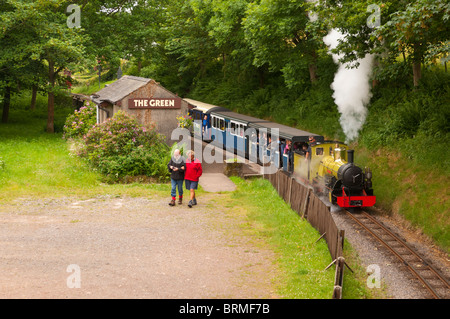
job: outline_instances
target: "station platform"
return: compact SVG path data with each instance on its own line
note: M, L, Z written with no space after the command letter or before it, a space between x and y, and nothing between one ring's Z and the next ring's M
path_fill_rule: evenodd
M199 184L203 189L204 191L209 192L225 192L232 191L236 190L236 186L227 176L222 173L202 173L204 174L200 177Z
M233 191L236 189L236 185L224 173L225 159L235 157L239 162L243 163L243 178L262 176L261 170L261 166L255 163L253 163L242 157L230 153L225 150L218 150L223 154L219 155L224 159L220 162L208 163L203 160L202 163L203 173L199 181L199 185L207 192L224 192ZM209 144L202 141L202 151Z

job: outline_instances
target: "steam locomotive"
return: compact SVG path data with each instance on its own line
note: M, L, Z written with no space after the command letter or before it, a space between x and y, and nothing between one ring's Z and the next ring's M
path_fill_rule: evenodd
M313 187L316 192L327 195L330 202L341 207L369 207L374 205L376 201L376 197L373 193L372 182L372 173L369 167L362 169L353 162L354 150L347 150L347 145L334 141L323 141L325 142L312 147L313 152L313 156L307 173L309 177L308 181ZM301 176L305 176L304 171L301 164L306 165L299 161L299 165L293 167Z
M353 150L348 150L348 146L337 141L326 141L323 136L311 133L276 123L233 112L225 108L186 98L184 100L189 103L190 113L194 120L193 136L235 153L243 157L263 163L269 161L277 168L289 172L296 178L308 184L318 193L327 195L330 202L343 207L366 207L373 206L376 201L372 187L372 174L369 168L362 169L353 162L354 155ZM305 152L310 137L315 138L315 144L309 144L310 148ZM287 152L283 152L286 144L290 145Z

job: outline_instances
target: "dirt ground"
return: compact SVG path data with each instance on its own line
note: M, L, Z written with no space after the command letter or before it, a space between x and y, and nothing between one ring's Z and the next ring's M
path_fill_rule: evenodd
M243 220L217 203L224 194L210 193L199 198L199 205L189 210L186 204L170 208L167 198L156 197L142 198L119 198L104 196L80 201L70 198L32 200L28 199L18 199L8 204L0 204L0 298L279 298L276 293L277 271L274 261L277 257L263 243L240 232Z

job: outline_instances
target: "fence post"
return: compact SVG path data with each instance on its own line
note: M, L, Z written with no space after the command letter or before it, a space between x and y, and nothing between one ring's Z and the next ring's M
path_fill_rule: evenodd
M340 230L339 233L339 237L338 244L340 251L340 255L344 254L343 253L344 245L345 234L345 230Z
M276 174L276 188L278 195L279 193L279 177L281 173L280 172L279 170Z
M291 205L291 201L292 189L293 177L288 177L290 178L289 185L289 193L288 200L288 204Z
M333 299L342 299L343 276L345 261L344 257L341 256L337 258L336 262L335 283L333 294Z
M307 216L307 209L309 205L310 193L311 190L308 187L308 189L305 196L303 211L302 218L306 218Z

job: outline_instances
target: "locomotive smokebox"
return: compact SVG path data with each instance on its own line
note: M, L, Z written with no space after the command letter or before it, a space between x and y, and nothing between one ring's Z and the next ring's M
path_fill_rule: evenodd
M354 161L354 150L347 150L347 162L349 163L353 163Z

